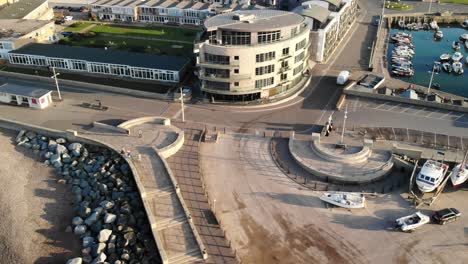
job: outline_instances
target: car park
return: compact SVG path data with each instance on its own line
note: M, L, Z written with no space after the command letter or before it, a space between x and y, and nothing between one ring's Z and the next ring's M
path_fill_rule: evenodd
M447 208L440 210L433 213L432 217L431 217L433 222L436 223L443 225L445 225L447 223L452 222L458 220L461 215L461 214L457 209L453 208Z

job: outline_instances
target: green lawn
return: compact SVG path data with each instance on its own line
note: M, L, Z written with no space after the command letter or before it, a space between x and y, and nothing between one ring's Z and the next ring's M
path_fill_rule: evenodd
M153 38L159 38L171 40L175 40L188 41L192 42L195 38L198 31L199 30L170 27L154 27L156 26L148 27L135 27L115 25L97 25L90 30L91 32L124 35L144 37Z
M463 4L468 5L468 0L440 0L441 3L450 3Z
M391 2L387 1L386 3L385 1L385 8L394 10L405 11L412 10L413 8L413 6L405 3L395 2Z
M191 56L193 47L192 44L175 43L151 40L132 39L123 37L102 36L102 35L97 34L93 37L72 37L66 38L60 41L61 44L76 46L82 46L102 48L105 47L112 49L137 52L142 52L152 54L164 55L183 56ZM181 47L174 47L179 46Z
M92 22L77 22L65 28L63 31L68 32L77 32L83 29L92 24Z

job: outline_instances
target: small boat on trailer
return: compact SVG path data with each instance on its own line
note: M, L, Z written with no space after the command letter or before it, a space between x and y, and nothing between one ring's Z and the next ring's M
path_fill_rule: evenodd
M427 160L422 167L416 178L416 184L418 188L421 192L426 193L431 192L435 190L440 186L444 179L444 177L448 169L448 165L438 161L434 160Z
M321 200L334 205L345 208L351 209L364 208L366 204L366 200L363 194L357 193L343 193L339 192L335 193L325 192L320 198Z
M454 187L457 187L464 183L464 182L468 180L468 165L467 161L468 157L468 149L465 153L464 160L463 158L462 162L454 167L450 175L451 182Z
M430 222L430 217L418 211L418 212L414 213L414 214L402 217L395 220L395 228L396 230L400 230L404 232L411 232L420 227Z

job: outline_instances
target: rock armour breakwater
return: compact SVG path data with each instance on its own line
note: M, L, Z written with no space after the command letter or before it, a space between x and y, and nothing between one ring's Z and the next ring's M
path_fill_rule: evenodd
M147 217L129 166L119 154L102 147L71 142L63 138L51 138L28 131L21 130L16 138L16 143L20 146L30 149L43 160L45 164L53 166L57 170L58 181L69 186L74 202L75 217L71 219L68 231L75 233L82 240L82 256L71 259L67 262L71 264L90 263L94 264L101 263L123 264L128 263L160 263L161 261L153 239Z

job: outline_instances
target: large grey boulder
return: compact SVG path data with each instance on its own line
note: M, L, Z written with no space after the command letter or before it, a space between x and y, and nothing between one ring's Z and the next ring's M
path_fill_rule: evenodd
M103 253L101 253L90 263L93 264L98 264L102 263L106 260L107 256Z
M94 245L92 253L93 256L97 256L98 255L105 249L106 245L105 243L99 243L95 245Z
M112 230L106 229L104 229L100 231L97 238L99 242L107 242L112 233Z
M62 155L62 159L63 163L69 164L72 161L70 155L66 153L63 153Z
M74 226L81 225L83 223L83 219L81 217L77 216L72 219L72 223Z
M54 152L56 149L58 144L57 143L55 140L50 139L48 143L48 149L49 151Z
M22 141L24 134L25 136L26 130L21 130L17 135L15 141L18 143Z
M70 259L65 263L68 264L82 264L82 258L78 257L76 258Z
M32 131L27 131L29 132L25 132L27 133L25 134L28 139L33 140L31 139L36 138L37 134L36 133Z
M87 229L86 225L77 225L74 230L74 233L77 235L81 235L85 234Z
M116 219L118 217L114 214L110 213L106 213L104 217L104 222L105 224L109 224L113 223Z
M56 154L60 154L60 155L64 153L68 153L68 151L65 146L61 145L57 145L55 151Z
M66 144L67 140L66 142L66 139L62 138L58 138L57 140L56 138L56 142L59 144Z
M94 238L90 236L85 236L87 237L83 237L82 245L84 249L85 248L92 247L94 243Z
M90 216L87 219L86 217L85 223L89 226L93 225L98 219L99 217L99 213L95 211L93 212L92 212Z

